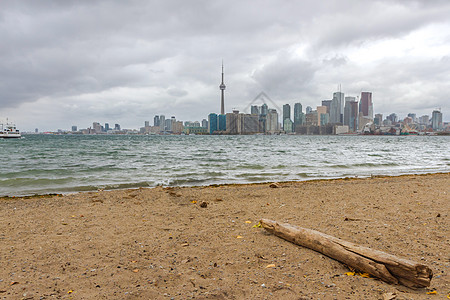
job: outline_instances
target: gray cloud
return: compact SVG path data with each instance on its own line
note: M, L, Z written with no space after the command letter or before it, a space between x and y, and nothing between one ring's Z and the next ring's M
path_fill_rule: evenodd
M401 41L423 29L442 34L434 45L448 50L450 46L449 22L450 4L446 1L336 1L233 1L136 1L118 2L97 0L93 1L3 1L0 13L0 117L13 117L22 129L45 128L69 128L73 123L85 128L93 121L121 122L130 127L137 127L157 114L175 115L178 119L200 120L219 108L219 91L221 59L225 60L226 100L227 109L244 107L263 89L279 104L300 100L305 105L318 106L321 100L329 98L340 83L347 94L358 95L362 89L374 91L375 110L385 113L396 110L399 114L413 110L419 114L431 114L432 107L443 107L444 119L450 115L445 92L450 89L448 56L437 54L421 54L418 47L426 47L429 40L419 40L410 50L394 56L389 49L382 49L386 56L366 61L355 59L355 52L371 51L371 45L391 41Z

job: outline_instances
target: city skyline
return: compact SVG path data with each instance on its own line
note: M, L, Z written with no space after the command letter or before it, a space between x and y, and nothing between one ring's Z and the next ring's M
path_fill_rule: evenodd
M22 131L31 131L38 127L43 131L69 127L74 124L89 124L93 121L119 123L125 128L138 128L154 114L175 115L182 120L200 120L213 111L220 112L217 76L222 60L226 63L226 90L225 111L244 110L256 94L263 91L270 95L279 108L286 103L302 103L303 107L316 107L322 100L331 100L330 91L339 91L339 85L346 95L357 96L363 91L371 91L376 102L373 112L388 115L394 111L401 117L411 113L431 116L433 110L441 108L445 121L449 121L450 113L446 91L450 89L450 3L445 1L372 1L367 3L351 0L336 2L332 0L287 2L282 4L272 0L261 2L256 12L253 1L218 3L206 1L188 3L180 1L154 2L136 0L132 4L99 0L88 2L61 2L5 1L0 12L0 34L2 41L0 68L0 119L10 118ZM122 22L116 22L115 15L120 15Z

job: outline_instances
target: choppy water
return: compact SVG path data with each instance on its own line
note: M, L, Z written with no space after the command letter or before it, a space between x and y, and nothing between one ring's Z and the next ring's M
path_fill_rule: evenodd
M240 183L299 180L379 175L390 175L450 172L450 137L440 136L81 136L69 135L63 136L29 135L22 139L0 140L1 163L0 168L0 196L38 194L95 190L99 188L110 189L136 187L150 187L160 185L205 185L227 183Z

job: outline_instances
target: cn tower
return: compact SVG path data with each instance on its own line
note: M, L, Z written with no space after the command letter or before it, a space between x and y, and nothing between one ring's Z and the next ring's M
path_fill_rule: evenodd
M221 115L223 115L225 114L224 101L224 91L226 88L225 84L224 83L224 77L223 64L223 60L222 62L222 81L219 87L220 87L221 93Z

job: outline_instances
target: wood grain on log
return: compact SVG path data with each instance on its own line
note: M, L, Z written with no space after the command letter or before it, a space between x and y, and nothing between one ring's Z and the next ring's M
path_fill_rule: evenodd
M380 251L361 246L314 230L299 227L288 224L283 224L272 220L262 219L260 222L263 228L277 236L296 244L312 249L341 262L360 271L368 273L389 283L400 284L410 287L429 287L433 275L432 270L425 265Z

